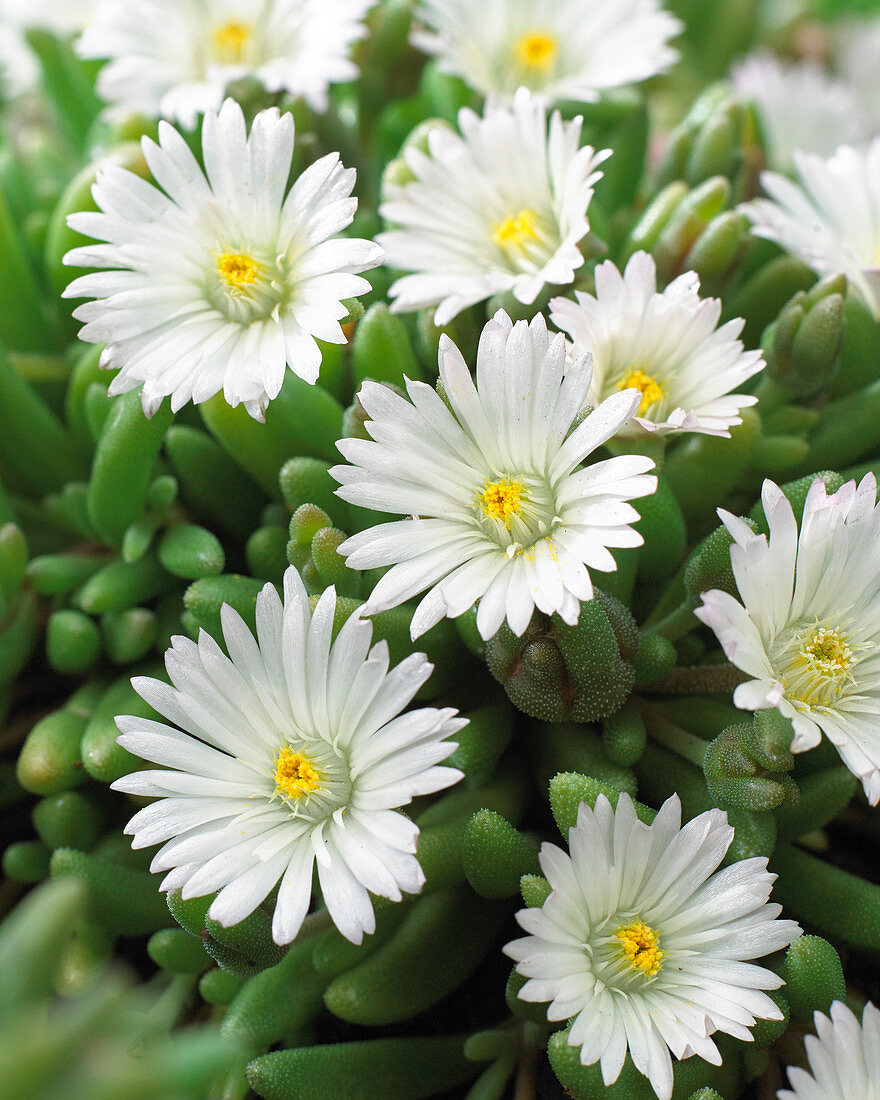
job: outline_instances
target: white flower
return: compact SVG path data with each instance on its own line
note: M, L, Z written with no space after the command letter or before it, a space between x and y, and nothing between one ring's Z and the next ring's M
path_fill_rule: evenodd
M875 132L880 124L880 21L876 18L837 18L829 29L832 31L836 66L842 77L854 89L873 125Z
M0 95L4 99L11 99L38 91L40 84L40 71L35 55L18 29L8 24L0 23Z
M73 229L106 243L76 248L64 257L67 264L112 269L82 276L66 287L65 296L97 299L76 309L73 315L85 323L79 338L106 345L102 365L120 370L109 386L112 395L143 385L143 406L150 415L168 394L174 411L190 400L200 403L221 390L231 406L241 402L258 418L282 386L286 365L311 384L318 376L322 356L315 338L342 344L345 338L338 321L348 313L341 300L367 291L370 284L356 273L382 262L379 247L360 239L328 239L351 223L358 201L351 196L355 172L343 168L336 153L311 164L287 191L294 144L294 117L272 109L258 113L248 137L241 108L229 99L218 114L206 114L202 132L205 173L179 133L167 123L159 123L159 144L143 139L145 160L162 191L116 165L101 170L92 193L103 213L79 213L67 219Z
M817 1036L806 1036L805 1047L812 1074L799 1067L789 1067L787 1071L791 1089L777 1091L778 1100L875 1100L880 1094L880 1010L870 1002L865 1005L860 1026L857 1016L842 1002L834 1001L830 1009L830 1019L818 1011L813 1015Z
M681 807L677 794L666 801L650 827L637 820L630 796L622 794L614 811L603 794L593 810L581 803L577 824L569 833L570 857L554 845L543 843L539 857L542 870L553 889L542 907L521 910L516 918L528 935L507 945L503 951L517 962L517 972L528 978L518 995L528 1002L548 1002L549 1021L573 1020L568 1042L579 1047L582 1065L600 1062L604 1084L616 1082L627 1052L662 1100L669 1100L674 1082L670 1052L680 1059L695 1055L717 1065L722 1058L710 1036L718 1030L748 1041L756 1019L782 1019L782 1013L763 990L779 988L784 982L773 972L746 961L786 947L801 931L793 921L776 919L782 907L767 901L775 875L768 872L766 858L750 858L716 872L734 836L725 812L715 809L701 814L681 828Z
M49 31L59 37L65 38L80 32L93 21L100 0L0 0L0 18L4 23L11 24L21 29L30 28L38 28Z
M639 251L630 258L623 275L609 259L595 269L596 297L576 291L577 303L560 297L550 300L552 322L573 340L575 354L593 353L593 378L590 399L594 405L620 389L637 388L642 396L634 423L659 434L677 431L692 431L728 436L730 426L741 423L738 411L757 402L754 396L729 392L764 366L760 351L745 352L738 337L744 322L736 318L717 328L721 310L720 299L699 299L699 277L693 272L684 273L658 294L654 258Z
M439 57L442 69L461 76L469 85L484 95L495 94L511 98L522 85L554 102L562 100L595 101L602 91L641 81L668 69L678 59L678 52L669 46L669 40L683 30L683 24L653 0L505 0L421 0L415 12L428 28L412 35L415 45Z
M545 284L567 284L585 260L577 245L590 229L586 212L601 174L595 168L610 155L609 149L598 153L590 146L580 148L581 119L565 122L554 112L548 127L545 107L523 91L511 107L489 103L482 118L467 108L459 112L460 135L440 125L429 132L427 154L412 146L405 151L406 163L415 177L410 183L387 185L381 215L399 228L378 235L390 266L415 273L400 278L390 289L396 311L409 311L436 306L435 322L441 326L467 307L500 292L511 292L518 301L532 304Z
M880 320L880 138L875 138L864 152L843 144L827 160L815 154L795 152L793 157L800 184L771 172L762 173L761 182L770 199L756 199L740 208L752 221L752 231L758 236L770 239L798 257L820 275L844 273L876 318Z
M286 92L304 99L314 110L326 111L329 84L355 79L359 71L349 56L352 44L367 34L362 19L375 0L139 0L135 3L106 2L78 42L79 53L86 58L110 59L98 77L98 92L118 112L133 112L152 117L171 117L191 128L201 112L219 109L229 83L250 76L258 79L269 93Z
M502 310L483 329L477 355L476 386L458 349L445 335L441 340L438 367L448 407L432 387L408 381L409 402L378 383L364 383L359 397L370 419L364 423L373 440L348 438L338 442L339 451L354 465L333 467L341 498L376 510L409 514L412 518L383 524L350 537L339 549L353 568L393 567L377 583L366 605L366 614L390 608L429 588L411 620L414 639L445 616L458 617L480 599L476 624L483 639L495 635L505 618L514 634L522 635L536 607L546 614L558 613L567 623L577 623L581 602L593 598L589 569L614 570L617 564L607 547L640 546L643 538L629 525L640 517L627 500L654 492L653 461L639 455L616 457L579 469L588 455L614 435L633 412L640 395L632 390L613 395L567 434L584 406L591 381L588 356L566 365L564 337L549 337L543 316L514 324Z
M337 596L332 588L324 592L312 615L303 582L292 567L284 576L284 604L271 584L256 597L256 640L239 615L226 604L220 611L228 657L204 631L197 642L175 636L165 661L172 685L139 676L131 682L151 706L181 729L136 716L118 717L119 744L163 769L136 772L113 783L114 789L161 799L136 813L127 826L136 849L163 842L152 863L152 871L168 871L160 889L181 889L184 899L219 891L208 915L226 927L247 918L280 881L272 927L273 939L281 945L295 938L310 904L313 866L330 916L342 934L356 944L376 927L369 892L397 901L420 890L425 878L415 856L419 827L395 810L417 796L442 790L462 777L456 769L438 766L457 746L444 739L467 724L453 709L424 708L401 714L433 670L422 653L412 654L389 672L388 645L383 641L370 648L372 625L354 614L330 643Z
M855 88L832 78L815 63L809 61L785 64L768 52L761 51L743 59L731 69L731 79L735 93L754 103L760 120L769 166L781 172L789 172L794 165L793 154L796 149L829 157L840 144L858 144L869 137L869 127Z
M872 805L880 800L880 574L876 552L880 537L880 508L875 507L876 481L870 473L857 485L850 481L829 497L820 478L813 483L807 496L799 533L791 504L771 481L764 482L762 501L771 537L755 533L740 519L720 509L719 514L734 539L730 553L733 572L742 602L719 590L704 592L703 606L694 613L715 632L729 660L753 678L735 688L734 704L748 710L775 707L794 724L793 753L816 747L823 732L834 745L849 770L860 779Z

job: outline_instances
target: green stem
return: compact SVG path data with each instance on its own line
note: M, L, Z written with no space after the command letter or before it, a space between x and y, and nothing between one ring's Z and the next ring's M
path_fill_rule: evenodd
M652 694L678 694L693 695L730 693L739 685L749 678L745 673L728 663L717 665L707 665L692 667L675 667L662 679L641 689Z
M673 642L682 637L701 624L694 614L695 601L691 597L687 597L680 605L644 631L644 633L660 635Z
M671 723L647 706L642 713L649 733L653 739L702 769L707 744L705 740Z

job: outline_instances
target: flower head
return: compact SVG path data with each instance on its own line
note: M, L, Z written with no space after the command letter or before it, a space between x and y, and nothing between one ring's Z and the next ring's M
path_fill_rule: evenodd
M564 100L594 101L606 90L642 81L669 68L678 59L677 51L669 46L669 40L682 31L682 23L653 0L618 0L613 5L594 0L484 0L478 5L467 0L420 0L416 13L426 27L412 36L416 45L439 57L442 68L461 77L481 94L512 98L519 87L525 87L552 102Z
M793 157L800 184L771 172L762 173L761 182L770 199L756 199L740 208L752 221L752 232L775 242L798 257L820 275L844 274L876 318L880 318L880 139L875 137L865 151L842 144L827 160L816 154L795 152Z
M793 753L816 747L823 732L834 745L848 768L859 778L872 805L880 801L880 661L877 656L880 637L880 575L875 558L880 531L880 509L875 505L876 481L870 473L857 485L850 481L829 497L820 478L810 486L799 530L789 501L774 483L765 480L762 497L770 535L755 534L744 521L719 509L719 515L735 540L730 552L733 572L742 602L719 590L703 592L703 606L694 613L715 632L729 660L753 678L735 689L735 705L750 710L775 707L794 724Z
M515 324L500 310L483 330L477 355L476 386L458 349L444 336L440 346L440 377L449 406L425 383L407 382L409 401L376 383L365 383L360 392L371 439L345 439L336 444L352 465L333 467L341 498L376 510L409 514L412 518L380 525L350 537L339 549L353 568L393 567L377 584L366 605L369 613L392 607L429 588L411 621L414 638L444 617L458 617L480 599L476 625L484 639L493 636L506 618L514 634L523 634L535 608L576 624L581 602L593 598L589 569L614 570L617 564L607 547L639 546L643 540L630 526L639 516L628 500L654 492L653 461L640 455L611 458L580 469L581 463L620 429L638 405L638 391L616 392L569 432L584 407L591 379L588 356L567 365L563 336L549 337L543 317Z
M427 154L414 147L406 149L406 163L414 178L408 183L387 185L381 214L397 227L378 236L390 266L414 273L400 278L390 289L396 311L407 311L436 306L435 323L443 325L462 310L497 293L510 291L517 300L530 305L545 284L569 284L585 259L577 245L590 229L586 211L601 173L595 169L611 152L580 146L581 119L566 122L555 112L548 123L544 106L523 91L511 107L489 103L482 118L467 108L459 112L460 135L441 125L429 131Z
M109 3L99 8L98 14L77 44L82 57L109 60L98 76L98 92L115 110L176 119L186 127L194 126L199 113L219 109L229 83L251 75L260 81L269 93L284 91L302 98L315 110L325 111L329 84L354 79L359 72L349 56L352 44L367 34L362 19L374 0L140 0L136 3Z
M119 743L162 769L136 772L113 783L116 790L160 798L134 816L127 827L136 849L162 842L151 869L168 872L160 889L180 888L185 899L218 891L208 915L226 927L248 917L280 881L271 931L279 945L294 939L309 908L314 864L326 908L341 933L356 944L376 927L368 891L393 900L419 891L425 879L415 856L419 827L395 810L416 796L436 792L461 779L460 771L439 765L456 746L445 739L467 724L453 709L424 708L401 714L433 670L422 653L413 654L390 671L387 643L371 646L372 624L354 614L331 643L336 597L332 588L324 592L312 615L301 577L290 567L284 577L284 603L270 584L256 598L256 639L236 612L225 604L220 611L228 657L204 631L197 642L176 636L165 658L171 685L139 676L132 681L139 693L174 726L128 715L118 718Z
M869 126L855 89L829 76L815 62L784 63L768 52L758 52L743 59L732 68L731 77L734 90L741 97L754 103L761 125L769 166L780 172L792 171L796 149L828 157L840 144L856 144L869 137Z
M309 167L287 191L294 144L294 117L272 109L258 113L248 136L241 107L229 99L218 114L207 113L203 129L204 172L176 129L160 122L158 143L143 139L145 159L162 191L121 167L109 166L100 171L93 192L102 213L77 213L68 219L72 228L105 243L76 248L64 257L67 264L109 269L74 279L64 296L97 299L76 308L74 316L85 322L80 339L106 345L102 365L120 370L109 386L112 394L143 386L143 408L151 414L168 394L174 411L190 400L202 402L221 390L231 406L241 402L258 418L281 387L287 365L311 384L318 376L322 356L315 338L342 344L345 338L338 322L348 311L340 300L368 291L369 283L356 273L381 262L381 249L367 240L330 238L351 223L358 201L351 196L355 173L342 167L337 154L327 155Z
M799 1067L789 1067L787 1073L791 1088L777 1091L778 1100L875 1100L880 1094L880 1010L870 1002L865 1005L860 1023L855 1014L841 1001L834 1001L830 1008L830 1018L818 1011L813 1015L817 1036L806 1036L805 1045L811 1073Z
M527 979L518 995L528 1002L550 1002L546 1014L552 1022L573 1019L568 1042L579 1047L582 1065L600 1064L606 1086L617 1080L628 1050L637 1069L648 1078L658 1097L669 1100L673 1085L670 1051L680 1060L695 1055L717 1065L722 1059L710 1036L718 1030L748 1041L756 1019L782 1019L782 1013L764 991L784 984L775 973L747 961L783 948L801 932L795 922L777 919L782 907L767 902L775 876L767 871L766 858L751 858L717 870L734 836L724 811L708 810L681 827L681 807L677 794L667 800L650 826L638 821L629 795L622 794L614 811L603 794L593 810L581 803L577 824L569 833L570 856L552 844L541 845L540 865L553 890L541 908L521 909L516 918L528 936L509 943L504 949Z
M631 257L622 276L611 260L599 265L595 272L596 296L576 291L576 302L563 298L551 299L551 320L574 341L574 354L593 353L593 378L590 400L595 404L621 389L634 387L642 394L634 424L655 432L693 431L728 436L730 427L740 423L739 409L757 403L755 396L728 392L764 367L760 351L745 352L738 336L744 321L735 319L718 328L722 302L698 297L699 279L693 271L680 276L658 294L654 258L639 251Z

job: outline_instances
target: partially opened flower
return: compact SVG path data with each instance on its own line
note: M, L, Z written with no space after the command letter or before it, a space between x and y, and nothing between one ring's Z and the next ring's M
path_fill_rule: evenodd
M677 794L667 800L650 826L638 821L629 795L621 794L615 810L601 794L594 809L581 803L577 823L569 832L570 856L552 844L542 844L539 863L553 890L541 908L521 909L516 918L527 935L503 948L528 980L517 994L526 1002L546 1002L549 1021L573 1020L567 1042L579 1048L582 1065L599 1063L606 1086L617 1080L628 1050L637 1069L648 1078L660 1100L670 1100L673 1086L671 1052L679 1059L695 1056L719 1065L722 1057L710 1036L718 1030L748 1042L756 1019L782 1019L782 1012L765 992L783 985L780 976L749 961L783 948L801 933L797 923L777 919L782 906L767 902L775 876L768 872L766 858L749 858L717 871L734 835L723 810L708 810L681 827L681 807Z
M356 944L376 926L369 892L399 902L402 892L418 893L425 879L415 855L420 829L397 809L418 795L434 793L458 781L462 773L440 764L457 746L446 739L467 724L453 709L423 708L402 713L433 670L422 653L413 654L389 671L388 645L383 641L370 648L372 626L355 613L330 643L337 597L329 588L312 613L300 576L290 567L284 577L284 604L271 584L256 597L256 640L237 612L223 604L221 615L228 658L214 639L202 631L198 643L176 636L165 658L171 685L139 676L132 681L139 693L174 726L134 716L119 717L119 744L162 768L133 773L113 783L115 789L160 799L138 812L126 826L136 849L162 842L151 869L168 872L160 889L180 888L185 899L219 891L207 913L225 927L241 922L278 886L271 934L280 945L294 939L310 906L313 867L330 917L344 936Z
M874 475L868 473L858 485L850 481L829 497L820 478L810 486L799 530L790 502L773 482L764 482L762 498L770 535L757 534L742 520L720 509L719 515L735 540L729 555L741 602L721 590L706 591L695 614L714 630L729 660L752 678L735 689L735 705L750 710L775 707L794 724L793 753L818 746L823 732L834 745L847 767L859 778L872 805L880 801L880 577L877 560L880 519Z
M870 1002L865 1005L860 1023L856 1015L842 1001L834 1001L830 1008L830 1018L818 1011L813 1015L817 1036L807 1035L805 1045L811 1072L799 1067L788 1067L787 1072L791 1088L777 1091L778 1100L875 1100L880 1084L880 1010Z
M359 70L350 58L351 45L367 34L362 19L375 0L140 0L136 3L105 3L77 45L83 57L108 60L98 77L98 92L115 110L176 119L187 127L193 126L199 113L220 108L228 84L245 77L256 77L269 93L286 92L304 99L314 110L325 111L329 84L356 79Z
M874 138L864 151L842 144L827 160L816 154L794 152L793 157L800 183L771 172L762 173L761 182L769 198L753 200L740 208L752 221L752 232L777 243L821 275L845 274L876 319L880 319L880 138Z
M228 99L219 113L206 114L202 134L204 172L180 134L167 123L159 123L159 144L143 139L145 161L162 190L117 165L100 170L93 192L102 213L78 213L69 218L70 227L103 243L75 248L64 259L69 264L109 269L77 278L67 288L64 296L96 299L75 309L74 316L85 322L79 338L106 345L101 364L119 371L109 387L112 395L143 385L143 406L150 415L169 394L174 411L190 400L201 403L222 390L229 405L243 404L258 418L281 388L287 367L312 384L317 379L322 358L316 339L339 343L346 339L338 322L348 314L342 299L366 292L370 284L357 273L381 262L381 249L370 241L332 237L351 224L358 201L351 197L355 172L340 165L338 154L329 154L310 166L287 190L294 145L294 117L271 108L256 115L249 136L240 105Z
M411 146L405 151L406 163L413 177L409 182L387 184L381 214L396 227L377 236L391 267L413 272L397 280L390 289L394 310L407 311L436 306L435 322L443 325L462 310L497 293L510 292L520 303L532 304L545 284L569 284L585 258L577 245L589 230L587 210L600 174L596 169L611 153L580 146L581 119L564 122L557 112L548 121L543 103L522 92L511 107L489 103L482 118L467 108L459 112L460 135L441 125L428 132L428 153Z
M373 439L343 439L336 445L352 465L333 467L342 499L367 507L414 517L380 525L351 537L338 548L353 568L393 567L376 584L366 606L368 614L394 606L428 589L411 621L414 638L446 616L458 617L479 600L477 626L484 639L496 634L505 618L514 634L522 635L536 607L546 614L559 613L567 623L577 623L581 601L593 598L590 569L615 570L616 562L608 548L639 546L644 539L630 526L640 515L628 501L654 492L653 462L640 454L610 458L582 468L581 464L628 421L640 399L635 389L614 394L571 430L585 404L591 380L588 356L567 365L563 336L550 337L542 316L514 324L502 310L483 329L477 356L476 386L459 351L447 337L441 339L439 365L446 404L430 385L408 382L409 401L377 383L364 383L359 398L369 417L364 426Z
M644 80L668 69L679 55L668 43L684 26L655 0L617 0L612 5L601 0L481 0L480 4L463 0L420 0L416 14L426 27L413 35L414 42L427 52L437 55L443 68L461 77L478 92L511 97L521 85L553 102L562 100L593 101L604 91Z
M781 172L790 172L794 165L793 154L797 150L829 157L841 144L856 144L870 137L870 127L855 88L831 77L814 62L784 63L768 52L762 51L745 57L731 69L731 79L735 93L754 104L759 118L769 167Z
M560 297L550 300L552 322L572 339L574 355L593 353L593 378L590 399L594 405L620 389L636 388L642 396L632 426L624 431L638 431L638 427L662 434L678 431L693 431L728 436L730 427L740 423L739 409L757 403L753 395L729 392L764 367L760 351L745 351L738 337L744 322L738 318L718 327L722 301L699 298L699 278L691 271L680 276L658 294L654 259L648 253L636 252L629 261L622 275L610 259L595 268L595 296L576 291L576 301Z

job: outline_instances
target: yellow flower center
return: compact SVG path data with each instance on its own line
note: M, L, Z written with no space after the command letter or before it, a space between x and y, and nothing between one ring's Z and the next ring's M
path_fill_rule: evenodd
M516 43L514 49L516 57L524 68L538 70L545 73L551 66L557 53L558 45L556 38L546 32L538 31L530 31L523 35Z
M831 706L840 695L845 684L853 679L850 669L856 656L840 629L816 626L808 635L802 637L782 678L786 693L792 699L810 706Z
M509 216L493 227L493 238L496 244L506 248L521 250L528 241L537 239L536 222L537 215L531 209L524 209L513 215Z
M250 256L238 253L225 252L218 257L216 262L217 270L224 282L232 289L239 289L255 282L258 277L258 264Z
M523 486L518 482L506 480L498 482L486 482L485 488L481 495L481 502L484 513L488 517L501 520L508 528L513 517L521 511L522 505Z
M297 799L304 794L308 794L321 788L321 775L308 758L301 753L292 751L288 746L283 746L280 751L277 759L275 772L276 794L289 798Z
M642 396L637 411L638 415L643 415L651 405L662 399L664 392L661 386L656 379L639 369L634 369L617 384L617 390L633 388L638 390Z
M248 25L231 19L214 30L213 37L215 48L219 59L229 62L241 62L243 52L252 34L252 30Z
M652 977L660 971L664 954L659 945L659 938L656 932L642 921L637 921L619 929L614 935L621 943L625 957L632 967L640 970Z

